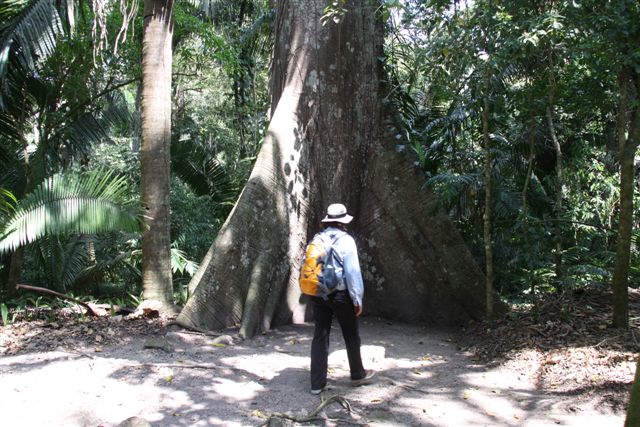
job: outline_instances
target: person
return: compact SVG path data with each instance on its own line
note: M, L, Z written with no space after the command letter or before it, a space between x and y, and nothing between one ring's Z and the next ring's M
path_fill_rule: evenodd
M324 229L319 233L325 233L333 240L338 234L342 234L333 244L334 249L342 260L342 276L336 289L326 297L312 296L311 301L314 316L315 326L311 350L311 394L319 394L326 388L331 325L334 313L341 328L346 347L350 369L351 385L356 386L368 384L375 374L374 370L366 370L363 366L360 349L361 344L357 317L361 315L363 308L363 297L364 289L355 240L346 232L347 226L354 218L347 214L347 209L343 204L335 203L328 207L326 217L321 220Z

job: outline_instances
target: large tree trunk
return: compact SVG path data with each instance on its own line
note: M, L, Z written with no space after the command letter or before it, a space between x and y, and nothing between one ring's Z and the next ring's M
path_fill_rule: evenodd
M636 370L634 380L632 384L631 397L630 395L629 405L625 422L624 427L636 427L640 425L640 357L636 365Z
M347 2L349 10L342 22L321 26L320 19L326 0L291 0L278 2L276 36L272 76L272 117L266 138L246 187L190 284L193 294L178 317L178 322L199 328L216 329L235 324L241 324L241 335L250 336L279 323L305 321L305 298L301 297L297 283L300 262L307 239L316 231L326 208L332 202L344 203L355 217L352 230L357 241L366 285L364 308L366 313L407 321L427 321L451 324L481 317L484 310L482 275L447 216L438 212L434 197L422 189L423 178L406 154L396 148L395 131L383 100L382 28L376 17L376 4L367 0Z
M169 200L170 178L171 102L172 43L172 0L145 0L142 60L142 81L141 104L142 132L141 163L141 195L144 212L145 227L142 233L142 282L144 299L159 301L168 311L173 305L173 297L170 250L170 209Z
M620 328L628 328L628 281L630 258L631 241L633 226L633 207L635 154L640 143L640 110L638 93L640 76L630 69L623 69L619 76L621 108L619 110L618 125L620 177L620 203L618 223L618 231L614 270L612 282L613 292L613 326ZM633 105L628 131L628 135L625 139L625 126L619 123L626 123L627 111L626 105Z

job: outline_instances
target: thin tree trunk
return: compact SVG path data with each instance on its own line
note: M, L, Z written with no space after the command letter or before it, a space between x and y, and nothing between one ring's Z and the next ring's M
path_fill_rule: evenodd
M640 140L640 107L638 103L638 75L628 69L623 69L619 74L620 96L621 106L619 110L618 125L620 177L620 203L618 223L618 231L614 269L612 282L613 290L613 326L619 328L628 328L628 281L630 257L631 240L633 228L634 159ZM624 134L625 126L619 123L626 122L627 110L626 105L633 105L627 138Z
M159 301L165 310L171 310L173 306L173 296L170 249L170 208L169 203L170 181L171 98L172 44L172 0L145 0L142 61L142 99L141 103L142 123L141 176L141 195L146 228L142 231L142 282L144 299Z
M486 316L490 321L494 316L494 291L493 282L494 278L493 263L492 232L492 178L491 145L489 131L489 113L490 105L488 95L485 95L483 100L482 121L482 130L484 146L484 178L485 198L484 203L483 226L484 247L485 255L485 292ZM485 90L489 90L488 83Z
M530 244L529 227L528 200L528 192L532 175L535 152L535 123L532 118L529 128L528 139L529 151L527 161L528 164L522 192L522 202L523 206L521 215L523 223L523 231L525 243L525 247L527 251L531 250ZM537 314L536 280L532 276L530 287L530 294L535 313Z
M562 160L563 158L561 147L556 135L552 111L549 105L546 111L547 122L556 155L556 182L555 191L556 195L554 207L555 219L555 239L555 270L556 278L560 280L563 276L562 258L562 234L561 221L563 209L563 192L564 184Z
M24 259L25 247L20 245L10 256L8 276L7 277L6 291L8 296L13 296L16 292L16 286L21 280ZM32 191L35 186L35 182L33 178L34 168L31 163L31 159L26 142L23 148L23 156L24 175L26 180L23 192L23 196ZM38 128L34 125L34 134L39 136Z
M7 279L6 288L5 290L8 297L15 295L15 288L17 284L21 281L21 277L22 269L24 261L24 246L21 246L11 253L9 260L9 269Z
M356 239L366 286L364 308L366 313L407 321L426 321L452 324L480 318L484 310L482 275L447 216L438 211L436 199L422 189L423 177L406 154L396 152L392 116L381 101L384 97L382 57L382 25L376 18L376 5L367 0L351 1L345 5L350 10L340 24L321 25L320 19L326 0L290 0L278 2L274 56L271 74L272 117L266 137L249 180L235 206L190 284L192 295L177 319L179 323L204 329L217 329L240 323L242 336L249 336L275 325L306 320L306 299L301 296L297 282L300 262L308 237L317 231L326 207L333 202L343 202L355 218L351 230Z
M563 213L563 191L564 187L563 168L563 155L560 143L556 134L553 115L554 99L556 88L555 73L553 55L553 51L549 51L549 77L548 102L546 110L546 119L556 156L556 182L555 189L556 197L554 205L554 209L555 223L554 227L555 253L555 271L556 277L559 281L563 276L562 233L561 221Z

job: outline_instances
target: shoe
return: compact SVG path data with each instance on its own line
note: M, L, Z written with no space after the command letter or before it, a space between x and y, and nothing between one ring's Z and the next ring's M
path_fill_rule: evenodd
M318 395L324 391L324 387L317 389L311 389L311 394L316 395Z
M364 385L371 383L371 379L375 376L375 371L371 370L367 370L365 371L365 375L363 378L357 379L352 379L350 384L354 387Z

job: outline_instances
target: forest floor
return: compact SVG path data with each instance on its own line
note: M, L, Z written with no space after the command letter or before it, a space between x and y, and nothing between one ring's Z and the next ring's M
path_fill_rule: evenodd
M0 411L3 426L116 426L134 416L141 426L220 426L294 425L292 419L301 420L319 408L310 425L429 426L622 426L640 345L640 294L631 292L632 328L628 331L609 329L611 294L594 290L541 301L536 316L529 310L516 311L490 327L480 322L455 331L363 317L361 321L362 352L366 367L378 371L374 383L356 388L350 387L346 356L339 329L332 331L329 386L319 397L309 393L308 357L313 326L309 324L280 327L250 340L240 340L234 328L215 336L185 331L159 318L88 317L66 312L44 312L37 316L40 320L17 322L0 329Z

